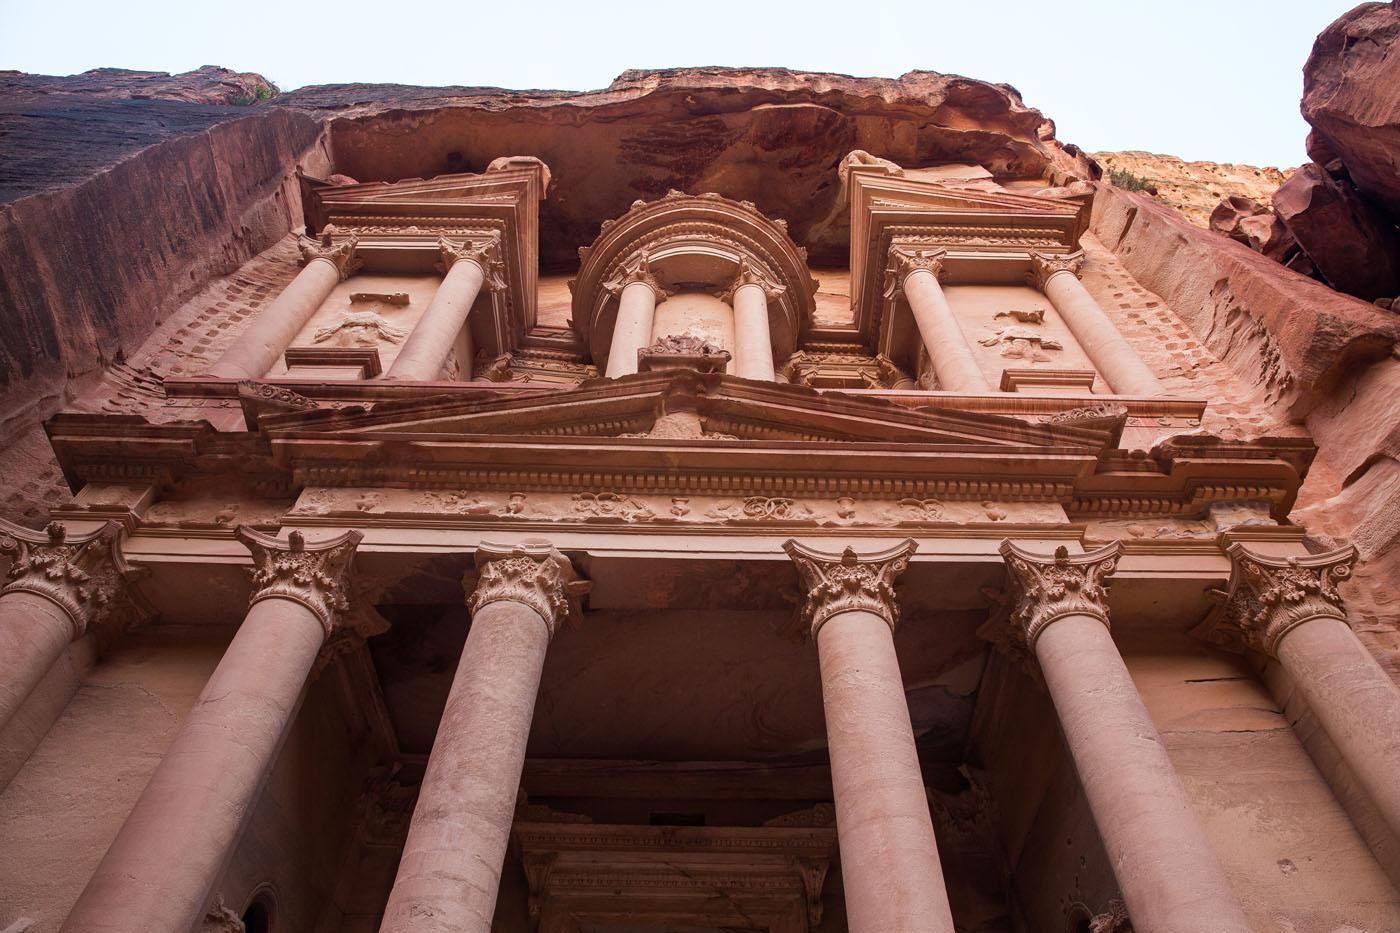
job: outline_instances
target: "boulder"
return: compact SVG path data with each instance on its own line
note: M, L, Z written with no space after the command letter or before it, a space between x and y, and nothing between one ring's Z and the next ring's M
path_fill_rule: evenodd
M1337 290L1369 301L1400 294L1400 235L1389 218L1371 204L1345 179L1334 177L1314 162L1303 165L1274 195L1274 210L1325 281Z
M1210 229L1240 242L1276 261L1287 263L1298 250L1297 242L1283 222L1266 206L1250 198L1239 196L1231 196L1221 201L1209 217Z

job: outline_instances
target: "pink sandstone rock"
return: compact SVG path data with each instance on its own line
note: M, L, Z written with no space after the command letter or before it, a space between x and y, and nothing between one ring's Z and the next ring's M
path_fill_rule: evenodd
M1347 179L1334 177L1315 163L1307 163L1275 192L1274 207L1280 219L1325 280L1337 290L1368 300L1400 294L1400 237L1391 221L1360 195Z

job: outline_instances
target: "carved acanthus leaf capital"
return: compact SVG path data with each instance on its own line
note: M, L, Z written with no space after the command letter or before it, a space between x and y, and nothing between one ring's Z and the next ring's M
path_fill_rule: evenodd
M993 626L992 639L1011 653L1034 657L1035 642L1043 631L1056 620L1071 615L1089 616L1109 625L1105 579L1114 572L1122 545L1118 541L1086 554L1070 555L1066 547L1060 546L1052 557L1025 550L1008 541L1003 541L1000 549L1008 569L1009 588L1006 605L1007 615L1004 622Z
M898 624L899 608L894 589L894 581L906 568L918 545L912 540L907 540L892 548L872 554L860 555L850 548L838 555L810 549L792 539L782 545L796 566L805 593L801 602L800 616L803 625L815 639L821 626L838 614L855 611L871 612L884 619L892 629Z
M786 291L786 287L772 282L767 276L757 269L746 259L741 259L736 276L727 287L720 292L719 297L727 303L732 305L735 295L740 288L747 286L756 286L762 290L767 300L771 301L780 298Z
M291 531L286 541L240 525L235 535L252 553L254 566L251 571L252 587L249 606L265 599L280 598L299 602L315 615L329 637L352 621L348 588L350 567L357 547L363 536L359 531L350 531L326 541L308 543L299 531Z
M579 579L568 559L548 543L526 543L512 546L482 543L475 554L479 577L467 603L474 615L491 603L506 601L520 603L532 609L546 622L551 638L565 618L578 613L578 599L592 587L589 581Z
M469 241L459 244L453 242L446 237L440 237L438 243L441 259L437 266L438 270L446 275L458 261L472 262L481 269L484 277L483 287L492 291L500 291L507 288L504 276L504 262L502 256L500 235L494 232L489 239L479 242Z
M1278 647L1285 635L1297 626L1315 619L1334 619L1348 624L1346 609L1337 584L1349 577L1358 554L1352 545L1314 556L1281 558L1269 557L1250 552L1242 542L1236 542L1226 551L1231 560L1231 575L1228 590L1212 593L1221 605L1206 621L1198 634L1206 640L1226 649L1238 651L1247 648L1276 658Z
M649 255L645 252L641 252L628 261L617 275L603 284L603 289L618 297L626 287L633 284L644 284L654 291L657 303L664 300L669 294L650 269Z
M126 561L121 550L122 525L111 521L94 532L70 537L63 523L51 522L42 533L0 519L0 554L11 560L7 575L8 581L0 593L28 592L44 597L60 606L72 620L74 640L81 637L92 624L105 622L124 601L130 582L145 573L144 568L135 568Z
M1067 254L1053 254L1036 251L1030 252L1031 268L1027 275L1027 283L1038 290L1044 292L1047 283L1052 276L1058 273L1066 272L1078 279L1081 275L1086 254L1081 250Z
M358 244L358 236L352 235L336 244L328 233L320 242L304 235L298 239L298 245L302 258L302 266L316 260L326 260L335 266L342 281L357 272L363 265L356 255Z
M886 299L893 298L902 291L905 280L912 274L919 271L927 271L937 279L941 279L947 254L947 249L920 249L898 246L892 246L889 251L889 264L886 270L883 294Z

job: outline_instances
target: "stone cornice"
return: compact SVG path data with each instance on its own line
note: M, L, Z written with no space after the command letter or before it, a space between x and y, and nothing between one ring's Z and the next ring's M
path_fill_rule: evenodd
M468 606L474 615L490 604L505 601L523 604L536 612L546 624L551 638L565 618L578 613L578 599L592 587L588 581L579 579L568 559L549 544L495 545L483 542L476 550L477 582L468 599Z
M1080 250L1069 254L1054 254L1035 251L1030 252L1031 268L1027 275L1027 284L1043 292L1050 278L1059 273L1068 273L1077 278L1081 277L1085 254Z
M947 253L947 249L914 249L895 245L889 250L884 285L882 293L886 299L891 299L902 293L905 281L909 275L919 271L926 271L933 275L935 279L941 279Z
M1226 549L1232 563L1228 590L1212 592L1221 605L1196 632L1200 638L1227 650L1240 651L1249 649L1276 659L1280 642L1293 628L1315 619L1333 619L1349 624L1346 609L1338 584L1348 578L1359 554L1352 545L1314 556L1278 558L1260 555L1238 540Z
M815 640L822 625L838 614L859 611L872 613L880 617L893 629L898 624L899 608L893 586L895 578L905 570L918 545L910 538L896 546L877 553L861 555L848 547L839 555L810 549L791 539L782 545L795 565L805 591L801 602L800 615L803 626Z
M331 241L331 237L326 237L321 242L302 235L298 240L298 247L302 257L302 266L317 260L324 260L334 265L342 282L362 267L362 263L356 255L359 239L356 235L351 235L337 244Z
M502 275L504 268L499 233L482 242L468 241L458 244L444 236L439 238L438 247L442 258L437 268L445 274L459 261L472 262L481 269L484 277L483 288L493 291L504 291L509 287Z
M252 554L250 606L264 599L279 598L298 602L315 615L329 637L342 627L353 622L348 589L348 578L355 551L363 536L359 531L350 531L325 541L308 543L300 532L293 530L285 541L240 525L235 534Z
M1017 657L1034 657L1035 642L1047 627L1060 618L1072 615L1088 616L1110 626L1105 580L1115 570L1122 546L1116 542L1084 554L1070 555L1066 547L1059 546L1052 556L1028 551L1006 539L999 548L1007 564L1009 585L1004 619L993 620L983 635Z
M123 604L136 606L129 598L128 584L146 572L126 562L121 547L123 528L116 522L109 522L92 533L70 537L63 523L52 521L42 533L0 519L0 553L11 561L7 574L8 582L0 591L0 595L23 591L44 597L63 609L72 622L74 640L84 635L90 626L104 622Z

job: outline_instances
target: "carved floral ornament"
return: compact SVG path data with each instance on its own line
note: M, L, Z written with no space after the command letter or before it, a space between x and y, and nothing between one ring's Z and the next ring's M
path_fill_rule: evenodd
M341 280L345 280L359 270L363 264L356 256L359 237L352 235L336 244L328 233L319 241L303 236L298 239L298 247L302 257L302 265L307 265L316 260L325 260L335 266Z
M475 554L479 577L467 603L474 615L492 603L506 601L520 603L534 610L545 622L551 638L563 620L578 613L578 600L591 589L591 582L578 578L569 560L548 543L534 542L511 546L482 543Z
M1281 558L1266 557L1249 551L1242 542L1235 542L1227 551L1232 563L1229 590L1211 592L1222 605L1204 624L1200 636L1221 647L1237 651L1245 647L1276 659L1280 641L1295 627L1315 619L1334 619L1348 625L1346 609L1337 584L1349 577L1358 555L1356 549L1350 546L1314 556Z
M941 279L947 253L947 249L920 249L897 246L892 246L889 252L889 265L886 270L883 296L888 299L893 298L902 292L905 280L913 273L921 271L929 272L936 279Z
M728 304L732 304L739 289L748 286L755 286L762 290L767 300L775 300L781 297L787 290L785 286L775 284L766 273L756 268L747 257L742 257L735 277L729 285L719 293L719 297Z
M1007 566L1010 586L1006 608L1009 612L1005 625L992 624L992 640L1013 653L1033 658L1036 639L1055 620L1071 615L1090 616L1109 626L1106 579L1115 570L1122 543L1116 542L1094 551L1071 556L1065 546L1058 547L1052 557L1025 550L1006 540L1000 549Z
M328 636L351 621L349 614L348 578L355 551L363 536L359 531L350 531L326 541L308 543L300 531L291 531L286 542L240 525L235 535L252 553L250 606L264 599L281 598L300 603L315 615Z
M655 293L655 301L659 303L669 296L669 292L660 285L659 281L651 271L649 254L644 251L638 253L624 264L620 272L602 285L602 289L615 296L619 296L628 285L641 284L650 288Z
M471 262L480 268L484 277L483 288L493 291L503 291L508 287L502 276L504 265L501 250L501 238L499 232L492 232L489 238L481 242L468 241L458 244L444 236L439 238L438 245L441 257L437 267L440 272L447 273L460 261Z
M1086 254L1081 250L1067 254L1054 254L1035 251L1030 252L1031 268L1027 275L1027 283L1038 290L1044 292L1047 282L1057 273L1066 272L1077 278L1081 276Z
M800 616L803 625L815 640L822 625L837 615L848 612L869 612L885 620L892 630L898 623L899 609L894 590L894 581L906 568L917 547L916 541L908 539L897 546L874 554L860 555L848 546L840 556L811 549L791 539L782 546L796 566L805 593L801 601Z
M0 519L0 554L11 560L7 574L8 582L0 591L0 595L25 592L41 596L55 603L65 611L72 622L74 639L81 637L92 624L104 622L122 604L129 582L144 574L146 570L129 565L120 551L122 525L112 521L90 534L70 537L63 523L51 522L42 533Z

